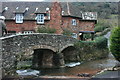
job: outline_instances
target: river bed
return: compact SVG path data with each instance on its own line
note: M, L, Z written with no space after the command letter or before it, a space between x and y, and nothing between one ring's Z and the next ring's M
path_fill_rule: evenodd
M40 72L37 76L77 76L79 74L83 73L87 73L93 75L94 75L98 72L106 68L114 67L116 65L117 61L116 61L111 53L110 52L108 58L99 60L90 61L84 62L82 63L73 67L67 67L59 68L55 68L49 69L51 68L45 69L36 70ZM74 62L73 65L75 64ZM78 62L76 63L78 64ZM33 71L35 71L34 69ZM31 71L32 73L32 70Z

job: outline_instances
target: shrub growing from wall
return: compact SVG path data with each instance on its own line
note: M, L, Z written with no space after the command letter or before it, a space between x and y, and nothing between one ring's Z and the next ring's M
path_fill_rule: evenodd
M110 46L110 50L117 60L120 62L120 27L115 27L112 31L111 37L110 40L111 45Z
M104 58L108 56L109 51L107 47L107 38L103 37L99 37L97 38L93 41L79 41L79 42L75 44L76 49L77 47L79 59L81 61L87 61L91 60Z
M66 28L65 29L64 27L63 32L62 34L68 36L72 36L72 32Z
M39 27L37 31L39 33L56 33L56 29L48 27Z

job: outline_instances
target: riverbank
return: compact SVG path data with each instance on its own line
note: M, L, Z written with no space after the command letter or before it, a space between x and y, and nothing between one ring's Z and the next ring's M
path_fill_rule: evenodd
M120 78L120 71L116 70L117 71L106 71L100 74L96 75L96 76L91 78L89 77L82 77L68 76L42 76L35 78L26 77L26 78L21 77L17 78L11 78L13 77L9 78L11 77L2 79L3 80L119 80Z

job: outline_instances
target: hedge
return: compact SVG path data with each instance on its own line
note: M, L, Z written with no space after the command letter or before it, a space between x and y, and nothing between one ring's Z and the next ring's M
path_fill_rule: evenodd
M99 59L107 57L109 52L107 44L107 38L103 37L98 37L93 41L80 41L75 44L75 46L78 51L78 56L81 58L78 60L82 61L86 61L90 60Z
M110 39L110 50L117 60L120 62L120 27L115 27L112 31L112 33Z

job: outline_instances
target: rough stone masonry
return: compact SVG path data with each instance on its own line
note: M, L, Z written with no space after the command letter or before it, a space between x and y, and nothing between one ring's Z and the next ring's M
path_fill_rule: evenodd
M23 58L26 59L32 56L33 60L34 67L47 67L60 66L64 66L65 62L65 60L71 60L71 61L76 59L76 55L77 56L75 52L74 43L79 41L73 38L62 35L52 34L45 34L35 33L33 34L29 34L13 35L6 37L2 37L0 38L1 42L2 46L3 44L2 51L2 63L3 71L2 71L4 75L14 75L14 73L16 69L17 62L23 60ZM36 55L38 56L36 59ZM41 56L42 54L42 58Z

